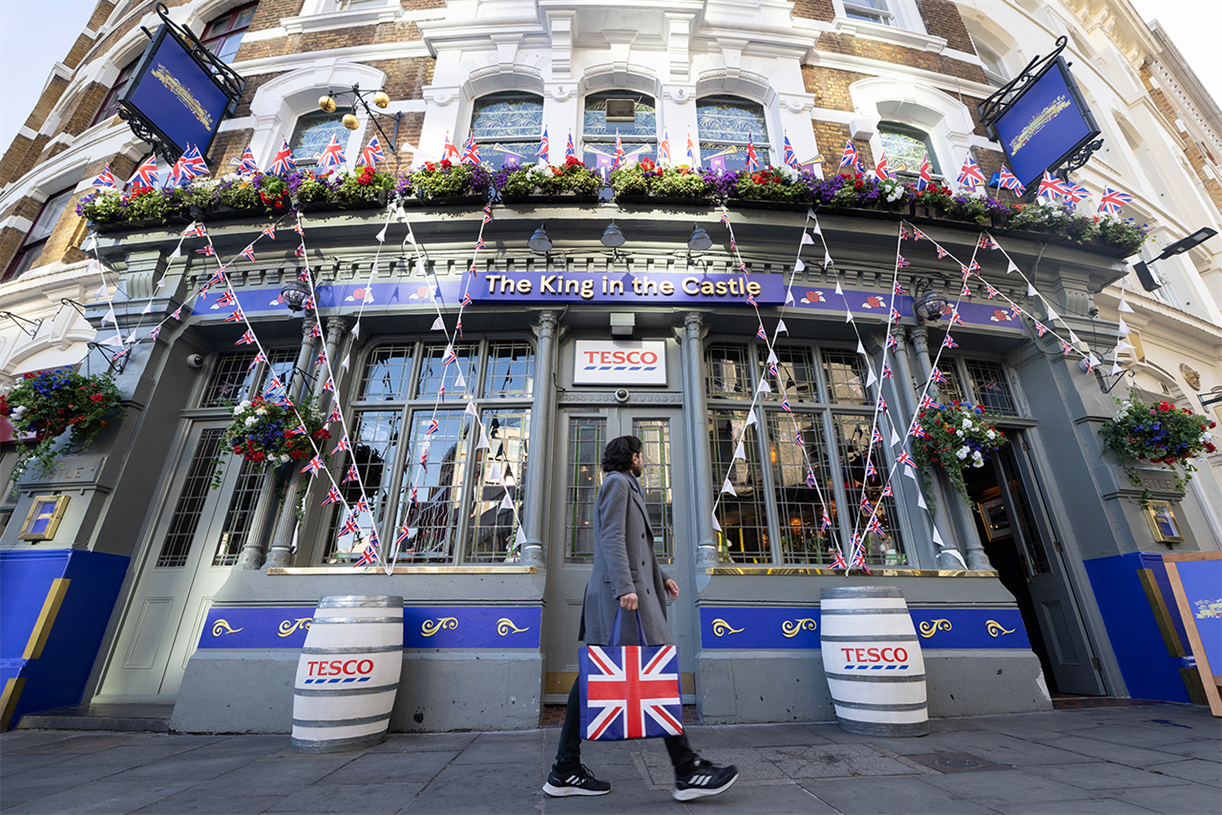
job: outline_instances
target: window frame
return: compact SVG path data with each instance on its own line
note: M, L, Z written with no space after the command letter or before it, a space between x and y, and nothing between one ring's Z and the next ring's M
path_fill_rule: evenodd
M543 114L545 101L541 94L526 90L507 90L483 94L472 101L469 132L475 133L475 126L481 103L486 103L490 100L507 101L514 98L521 99L529 98L538 100L539 108L539 132L533 137L520 136L516 137L497 137L491 138L475 135L475 140L478 145L489 148L496 143L530 145L529 155L523 155L517 165L523 167L530 167L536 160L535 152L542 142L542 135L544 128L544 118ZM496 170L511 164L507 161L503 161L498 164L491 162L489 155L481 155L481 163L492 163ZM463 146L458 145L460 152Z
M200 42L215 56L227 64L232 64L233 60L240 48L241 42L250 25L250 19L244 25L238 28L233 28L233 23L238 20L244 11L251 10L251 17L259 4L259 0L254 0L223 12L215 17L206 24L200 37ZM226 58L220 53L221 49L215 48L214 44L219 43L222 47L228 44L236 35L237 43L230 58ZM227 26L225 30L210 34L211 30L220 20L225 20Z
M38 263L46 246L56 227L62 219L74 192L74 187L69 187L47 197L32 222L0 282L8 282L18 278ZM50 207L60 200L64 202L53 222L49 225L44 236L31 241L31 237L39 229L42 219L48 212ZM38 249L28 265L23 265L34 249Z
M749 140L706 139L700 129L700 105L710 100L720 100L757 107L762 128L759 140L754 142L761 167L777 163L772 160L771 138L769 133L766 107L758 101L741 95L717 92L703 95L696 100L697 146L702 165L708 165L711 160L710 155L713 151L706 152L706 143L711 147L722 144L746 147ZM737 159L724 167L728 170L740 170L746 167L745 150L741 166Z
M601 166L597 160L598 154L594 153L595 161L587 161L588 145L614 145L617 135L608 123L609 132L605 134L591 134L586 132L585 124L587 108L591 99L632 98L637 105L645 99L651 100L654 119L654 131L648 135L635 134L627 135L620 135L620 143L625 146L625 153L630 154L629 146L647 145L652 147L652 156L657 156L657 148L660 137L658 128L659 110L658 97L654 94L644 91L622 88L595 91L586 94L581 98L580 117L580 155L587 167L596 168ZM640 158L651 157L649 149L640 153ZM626 161L626 167L639 162L639 158L634 161ZM626 159L632 158L626 154Z
M296 142L303 121L308 121L312 117L318 121L314 124L321 124L328 121L338 123L344 135L340 140L347 154L347 148L353 132L342 126L342 116L355 112L349 107L338 108L330 113L316 109L306 111L297 115L289 131L287 140L292 151L296 169L310 169L317 168L321 152L307 157L297 151L302 146ZM351 164L352 159L347 157L347 163Z
M120 70L110 89L103 98L97 112L89 125L95 126L114 116L118 113L120 100L127 90L135 74L140 55L139 54Z
M946 177L942 172L937 152L934 147L932 134L927 130L917 126L891 120L885 120L878 123L877 130L879 142L881 147L884 132L913 139L923 142L926 152L930 159L932 179L940 181ZM920 171L919 166L916 171L905 170L896 172L901 178L914 179L919 177ZM890 158L887 165L890 170Z

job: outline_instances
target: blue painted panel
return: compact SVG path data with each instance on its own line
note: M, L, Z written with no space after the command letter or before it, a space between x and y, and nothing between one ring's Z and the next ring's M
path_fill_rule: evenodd
M1083 561L1114 652L1130 696L1136 698L1183 702L1191 701L1179 671L1183 661L1169 655L1138 575L1138 570L1149 566L1141 552Z
M537 648L540 642L541 609L537 607L514 606L448 607L408 607L404 609L404 648L451 648L482 649ZM306 634L315 609L311 607L264 608L214 608L210 610L198 647L204 649L296 649L304 646Z
M10 724L16 724L22 715L79 703L94 663L129 563L128 557L75 550L59 550L52 552L0 552L0 621L7 665L4 671L27 679ZM53 580L62 577L70 582L39 659L26 660L14 670L44 603Z
M731 607L701 607L701 645L707 649L820 649L821 616L818 607L766 608ZM910 609L910 615L918 631L923 648L948 649L1029 649L1030 645L1018 609Z

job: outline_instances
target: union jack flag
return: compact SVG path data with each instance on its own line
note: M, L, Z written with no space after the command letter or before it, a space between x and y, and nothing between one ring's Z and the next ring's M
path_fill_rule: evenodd
M621 166L625 158L625 154L618 128L616 134L612 167L617 168Z
M342 417L338 405L334 405L327 419L327 424L342 421Z
M906 295L907 293L900 283L898 279L897 279L894 285L893 290L893 294L898 295Z
M1075 204L1079 203L1089 197L1089 190L1081 184L1068 184L1066 187L1065 198Z
M896 463L901 464L916 469L917 467L915 463L907 451L901 451L896 458Z
M1034 325L1037 331L1038 336L1042 338L1048 330L1046 326L1038 321L1034 321Z
M914 438L923 439L929 438L929 434L924 430L923 426L919 424L919 422L914 420L912 427L911 434Z
M363 494L356 503L353 512L359 516L361 513L372 514L366 497Z
M842 552L837 549L833 549L829 548L829 552L832 556L831 568L836 568L847 569L848 567Z
M375 135L361 153L357 161L357 166L367 165L372 167L376 167L376 161L385 161L386 158L377 136Z
M862 494L860 502L860 510L862 514L867 514L872 512L872 504L867 494Z
M896 338L889 332L886 337L885 344L887 349L893 350L897 350L898 344Z
M359 474L355 464L351 464L341 482L342 483L348 483L359 479Z
M474 248L477 250L485 248L486 245L484 240L481 236L477 240Z
M671 163L670 149L669 146L668 132L664 130L664 135L658 146L658 163Z
M882 378L887 379L893 378L892 372L890 368L888 363L884 362L882 369Z
M321 324L316 321L313 325L310 336L313 338L318 338L322 336Z
M889 315L889 320L892 322L898 322L902 319L900 313L895 308L891 308Z
M821 508L822 510L822 516L820 528L820 532L830 529L833 524L825 506Z
M265 388L264 387L263 395L267 397L284 388L278 377L273 376Z
M461 163L468 163L478 165L482 162L479 155L479 145L475 140L473 130L470 134L461 159Z
M294 406L292 402L286 394L282 394L273 401L274 405L285 408L293 408Z
M154 188L158 185L159 177L157 171L156 157L152 155L138 166L128 183L137 188Z
M244 257L253 262L255 261L255 258L253 250L253 244L247 246L240 254L240 256Z
M784 136L784 150L783 159L786 164L797 169L799 166L794 149L786 133Z
M307 435L308 432L304 426L299 423L296 426L286 431L286 436L300 436Z
M550 145L547 129L545 126L540 145L534 156L546 159L549 153Z
M305 257L306 253L306 249L303 242L297 248L294 253L296 257ZM299 274L299 279L304 276L305 276L309 273L304 270L300 276Z
M910 239L914 236L909 231L905 225L901 225L900 233L900 237L901 241Z
M221 267L212 275L206 283L205 286L209 288L216 285L222 285L226 283L225 271L225 267Z
M885 539L887 536L885 531L881 524L881 522L877 515L871 516L871 518L867 526L866 533L874 533ZM864 567L864 560L861 565Z
M1067 341L1061 340L1060 342L1063 349L1064 355L1067 358L1074 349Z
M252 174L259 171L250 145L248 144L243 153L238 167L239 173L243 175Z
M1013 175L1004 165L999 172L999 187L1003 189L1008 189L1013 191L1020 196L1025 193L1025 188L1016 176Z
M986 289L987 299L993 299L999 295L999 293L996 289L986 282L985 285Z
M1065 196L1068 192L1067 186L1060 179L1056 178L1046 171L1044 171L1037 193L1037 197L1046 197Z
M1105 193L1102 197L1098 212L1102 213L1113 214L1119 211L1121 207L1133 201L1134 197L1131 195L1118 190L1114 190L1109 187L1105 187Z
M882 444L884 440L879 428L876 426L872 429L871 442L871 446L878 444Z
M327 360L327 356L325 347L319 353L315 360L315 365L318 366L325 365Z
M456 352L452 345L447 345L442 360L443 365L448 365L457 361Z
M276 240L275 228L275 224L270 225L260 233L261 235L269 238L272 240Z
M753 141L753 135L749 133L748 145L746 151L746 170L749 172L756 172L759 168L759 163L757 153Z
M932 169L928 154L926 153L923 158L922 165L921 165L917 182L917 188L918 192L923 192L932 181Z
M469 293L464 293L463 297L460 301L460 305L463 306L470 305L472 301Z
M565 153L565 158L576 157L576 153L572 137L571 131L570 131L567 138Z
M401 528L394 540L393 545L398 548L403 543L407 541L411 536L410 527L405 523Z
M699 167L699 163L696 158L694 143L693 143L689 129L687 133L686 142L686 155L689 162L693 167Z
M237 345L246 345L253 344L257 341L253 330L248 329L235 343Z
M224 322L238 322L244 320L245 316L241 309L237 307L229 316L224 319Z
M333 133L330 141L319 156L318 164L324 169L330 171L337 169L343 166L345 159L344 153L338 139L338 135Z
M171 318L176 320L181 321L182 305L171 314Z
M939 367L935 366L932 370L931 375L932 380L940 384L946 384L948 381L946 376Z
M335 385L332 377L328 377L327 381L325 382L323 387L323 391L335 392Z
M889 497L893 496L893 491L889 480L884 486L881 497Z
M357 514L349 514L336 537L341 537L347 534L359 534L360 531L357 519Z
M719 223L724 224L728 226L730 222L729 223L728 213L723 211L719 219ZM733 236L731 236L731 240L733 240Z
M927 238L922 231L918 229L914 229L913 233L913 237L914 241L918 241Z
M880 395L877 402L877 410L883 413L887 413L887 405L884 398Z
M770 361L768 363L768 368L769 374L775 377L779 376L779 373L776 362Z
M590 740L616 740L678 735L683 732L677 649L675 645L607 647L592 645L586 648L581 667L584 681L581 685L583 709L582 714L583 736Z
M950 253L942 247L940 245L936 245L937 256L939 259L947 257Z
M207 257L215 256L215 250L212 244L210 243L204 246L194 251Z
M946 334L943 340L942 347L945 348L959 348L958 343L954 341L950 334Z
M787 412L791 412L791 408L787 400L787 396L783 394L782 396L781 405L782 409Z
M331 456L340 451L351 451L351 445L347 436L343 436L331 452Z
M919 402L918 410L933 410L940 409L941 406L927 394L923 394ZM920 427L919 423L914 420L914 428ZM943 377L943 381L945 381L945 377Z
M880 179L892 179L895 175L889 171L887 158L884 150L880 155L875 167L875 174Z
M839 167L842 168L847 167L851 168L855 166L858 160L858 154L851 140L848 140L844 149Z
M960 186L968 186L973 189L977 186L985 183L985 179L980 168L969 155L966 156L958 177L957 181Z
M957 308L952 310L951 319L951 324L961 326L966 325L959 313Z
M236 303L236 298L232 290L225 290L218 300L216 306L222 306L231 305Z
M486 203L483 209L483 218L482 223L486 224L492 221L492 210L491 203Z
M806 475L806 487L813 490L816 486L816 478L812 468L808 467Z
M208 175L210 172L200 152L199 148L196 146L190 148L180 159L183 163L183 168L187 173L188 178L198 175Z
M296 163L290 147L288 143L287 138L283 138L281 147L274 156L273 162L269 170L269 174L284 175L296 168Z
M268 362L267 358L263 352L259 350L248 367L248 370L252 370L260 363L266 363Z
M340 502L343 500L340 492L336 486L332 485L329 489L321 505L322 506Z
M183 233L183 237L207 237L207 231L204 225L200 224L193 224Z
M362 551L361 555L353 564L354 567L376 564L378 558L378 549L375 541L371 540Z
M1011 316L1016 319L1017 319L1022 312L1021 306L1013 302L1010 308Z
M760 323L757 331L757 335L760 339L767 340L767 334L765 328L762 323Z
M447 132L443 147L443 160L450 160L456 162L460 160L460 152L456 146L450 141L449 135Z
M865 472L865 477L868 479L876 479L878 474L877 470L872 460L867 460L867 464Z
M911 265L902 255L897 256L896 267L897 270L905 268Z
M147 336L151 340L156 340L158 337L162 328L162 325L157 325L159 326L154 327Z
M972 292L966 281L962 285L960 293L960 297L966 297L970 300L972 296Z
M439 424L437 418L432 418L430 421L425 433L426 436L430 435L439 430Z
M324 463L319 455L314 455L307 464L301 471L303 473L307 473L314 474L324 469Z

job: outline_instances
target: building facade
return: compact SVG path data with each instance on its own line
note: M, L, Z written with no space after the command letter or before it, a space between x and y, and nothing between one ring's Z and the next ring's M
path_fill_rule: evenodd
M1051 692L1189 700L1193 683L1157 598L1166 575L1139 497L1096 433L1115 412L1111 376L1088 371L1034 324L1051 321L1111 364L1115 347L1136 388L1184 406L1222 390L1222 243L1217 238L1158 262L1159 242L1141 250L1165 284L1149 293L1117 252L1012 231L982 250L980 225L892 213L662 201L492 201L406 201L369 209L309 207L274 217L202 212L213 257L175 221L105 229L94 238L76 209L105 165L125 179L150 152L114 110L158 19L151 3L103 1L0 164L0 307L18 318L0 334L3 377L63 366L114 372L129 414L84 452L65 451L56 470L26 472L6 500L3 537L5 716L87 701L174 702L174 730L287 732L298 656L314 607L323 595L401 595L405 601L404 671L391 727L401 730L537 727L542 704L563 702L576 670L581 597L590 571L593 503L605 441L630 432L646 442L645 488L662 558L683 590L669 611L681 653L684 695L711 722L763 722L831 718L819 647L819 589L839 585L899 585L919 627L933 716L1048 709ZM920 0L693 2L658 7L514 0L197 0L166 5L247 81L242 97L205 156L216 177L232 172L246 149L266 168L285 141L307 166L335 135L352 163L379 131L361 109L352 130L317 100L350 88L386 89L396 137L386 165L399 172L444 158L444 144L478 145L485 163L563 163L567 142L592 168L623 152L740 169L753 149L763 165L796 162L830 178L847 142L863 160L913 174L926 154L937 177L950 179L969 154L988 177L1003 166L975 107L1060 37L1106 144L1074 177L1095 194L1121 187L1137 198L1126 210L1165 244L1220 222L1217 109L1168 40L1125 3ZM317 475L247 463L221 446L235 404L274 391L273 378L299 403L308 394L343 414L327 446L349 439ZM986 405L1011 442L968 477L964 497L937 471L926 490L904 462L905 434L925 395ZM1217 551L1222 537L1222 456L1211 456L1182 493L1158 468L1142 472L1145 486L1172 506L1186 551ZM982 298L960 304L951 349L945 321L920 321L893 293L924 279L955 301L960 264L978 259L981 280L1019 312ZM44 497L70 496L55 536L32 544L18 537L31 506ZM834 567L834 551L859 537L870 573ZM308 266L315 309L288 309L285 295ZM227 299L200 295L220 260L228 262ZM375 529L380 564L354 566ZM125 355L104 344L116 330Z

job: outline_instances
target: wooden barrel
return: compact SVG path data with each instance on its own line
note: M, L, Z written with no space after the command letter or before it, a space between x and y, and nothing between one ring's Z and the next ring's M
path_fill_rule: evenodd
M847 732L876 736L923 736L929 733L924 662L917 635L901 591L895 587L844 587L821 589L821 647L823 664L839 724Z
M380 743L385 737L401 674L403 633L403 598L396 596L330 596L321 598L307 634L297 670L293 714L292 747L296 752L325 753L363 748Z

